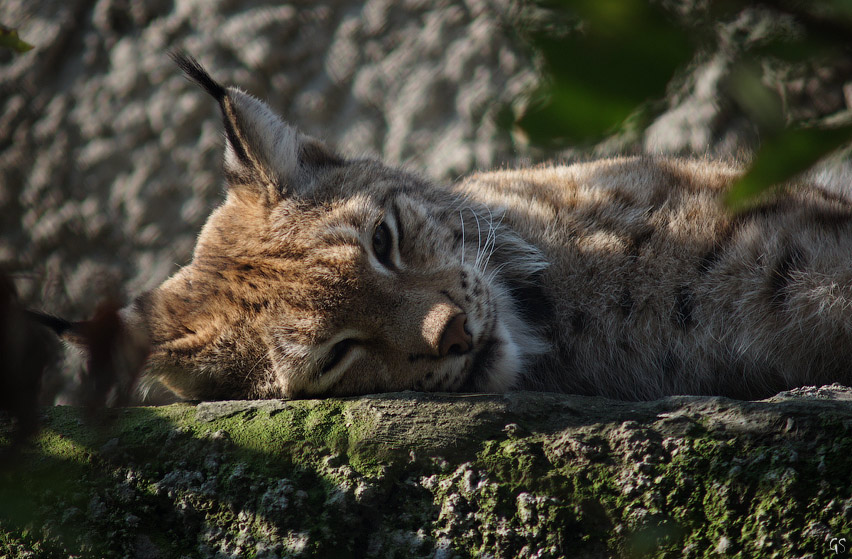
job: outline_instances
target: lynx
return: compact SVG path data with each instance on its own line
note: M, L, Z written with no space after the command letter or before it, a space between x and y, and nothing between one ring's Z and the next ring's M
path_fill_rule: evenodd
M220 86L191 56L173 56L183 71L219 103L224 120L226 198L201 230L191 262L162 284L120 311L124 326L151 346L145 373L185 399L308 397L394 391L502 392L519 389L568 392L624 399L648 399L675 394L710 394L757 399L791 387L852 379L852 204L812 184L788 185L745 211L732 215L720 201L741 171L720 162L644 156L476 174L454 185L442 185L371 159L347 158L283 122L267 105L237 88Z

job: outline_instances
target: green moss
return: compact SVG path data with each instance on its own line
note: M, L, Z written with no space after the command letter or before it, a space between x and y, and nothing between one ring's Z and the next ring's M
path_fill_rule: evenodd
M820 417L819 429L787 433L772 429L752 433L689 425L673 438L655 420L600 422L589 426L550 428L529 419L523 428L483 428L480 434L465 423L466 444L452 442L445 450L422 451L436 439L420 439L418 433L388 431L400 417L417 419L409 396L378 402L358 399L296 402L268 406L245 403L202 414L203 406L183 405L107 412L96 425L72 408L53 408L43 432L0 477L0 554L15 556L34 549L46 557L84 554L110 558L135 554L140 535L164 556L212 557L219 553L249 557L268 551L298 557L430 557L442 546L463 557L716 557L717 551L745 557L825 555L828 536L849 537L852 497L845 475L852 446L843 415ZM432 409L432 413L453 414L452 401ZM397 404L405 406L400 413L386 413ZM477 411L484 420L501 416ZM535 410L534 417L546 421L548 415ZM470 419L470 401L462 408Z
M449 504L475 519L478 530L466 530L463 522L453 526L454 516L446 515L439 531L453 534L454 545L475 557L488 555L499 548L499 556L514 556L533 547L554 558L569 546L579 554L651 557L717 556L716 550L745 550L747 556L760 556L768 548L813 552L824 551L825 540L804 536L804 531L815 522L824 522L837 534L849 534L849 522L838 515L833 518L808 519L806 510L823 510L815 503L813 477L795 473L795 466L817 467L801 460L799 454L735 439L720 440L709 436L685 440L675 457L660 461L647 468L654 479L653 485L634 494L623 492L625 474L637 464L612 462L588 463L578 467L562 467L543 461L542 437L531 437L521 441L490 441L465 472L476 472L475 477L490 480L491 490L470 491L458 470L436 481L435 502L445 509ZM840 492L848 500L848 490Z
M203 423L194 423L187 417L181 422L196 436L207 437L216 432L226 433L230 440L245 452L246 457L261 457L263 462L271 455L290 463L312 466L328 455L342 453L348 456L352 465L362 471L376 472L377 458L356 451L364 430L370 426L354 420L350 410L352 403L346 400L293 401L284 408L272 411L256 410L245 411Z

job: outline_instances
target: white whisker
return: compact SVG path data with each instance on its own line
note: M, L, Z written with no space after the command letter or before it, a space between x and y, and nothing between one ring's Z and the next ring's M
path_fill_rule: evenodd
M464 267L465 253L465 229L464 224L463 209L459 209L459 213L461 225L461 266Z
M493 215L491 215L490 230L490 236L491 246L486 258L482 269L484 270L487 269L491 257L496 250L497 246L497 233L502 223L505 216L505 211L500 217L500 219L496 225L493 224Z
M503 263L487 273L486 280L489 285L494 281L496 277L509 263Z
M266 357L267 356L261 356L245 375L244 380L248 380L250 377L252 373L257 367Z
M476 221L478 234L478 243L474 265L475 268L479 269L479 265L481 256L482 243L481 234L481 228L478 214L471 208L467 208L470 210Z

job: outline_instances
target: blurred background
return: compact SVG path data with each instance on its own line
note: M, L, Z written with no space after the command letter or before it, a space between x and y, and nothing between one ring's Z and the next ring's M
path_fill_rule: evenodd
M655 153L732 158L748 163L761 144L778 144L775 162L791 160L790 142L816 147L782 172L791 174L846 142L852 94L852 63L843 34L850 17L844 3L783 3L606 0L535 4L498 0L345 0L282 2L222 0L2 0L0 22L35 48L23 53L0 48L0 268L11 276L24 305L71 319L85 319L106 296L125 300L160 283L189 260L197 233L211 210L222 200L222 132L216 103L181 75L166 53L179 48L198 58L219 81L241 87L264 100L291 123L351 156L374 156L447 182L475 170L630 153ZM45 379L45 401L73 402L81 362L71 354ZM819 168L818 181L850 185L848 158L841 152ZM785 132L839 129L818 141Z

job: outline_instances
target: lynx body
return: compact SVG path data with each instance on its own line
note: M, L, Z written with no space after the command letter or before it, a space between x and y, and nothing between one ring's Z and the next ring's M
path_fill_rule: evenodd
M680 393L760 397L797 385L852 380L852 204L813 185L797 185L736 216L725 211L720 198L739 174L735 168L716 162L644 157L619 158L572 165L479 174L447 187L369 159L347 159L284 123L265 104L239 90L220 86L191 57L175 56L183 70L219 101L224 116L226 200L209 218L198 239L192 261L154 291L143 294L121 313L126 325L151 345L146 374L187 399L345 395L404 390L497 392L532 388L639 400Z

